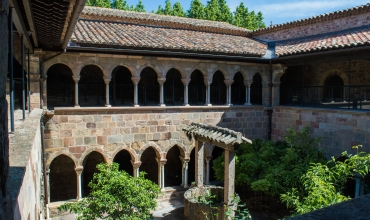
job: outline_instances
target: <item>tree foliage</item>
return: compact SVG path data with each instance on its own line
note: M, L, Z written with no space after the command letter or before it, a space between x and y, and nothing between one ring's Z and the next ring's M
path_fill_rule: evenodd
M240 146L236 152L236 169L235 180L237 185L250 187L255 191L261 191L268 195L276 196L289 191L292 188L302 189L303 187L299 179L308 169L311 162L324 162L325 158L322 152L318 150L319 139L310 137L309 128L305 127L300 133L289 128L288 134L285 139L285 142L278 142L254 140L252 144L244 144ZM213 166L217 179L223 179L224 167L224 156L214 159Z
M87 6L93 6L107 8L112 8L112 4L110 0L88 0L86 3Z
M201 0L192 0L191 3L190 8L187 12L187 17L191 18L202 19L205 17L204 5L199 1Z
M159 6L157 11L156 14L167 15L175 16L184 17L187 15L182 7L180 2L176 2L172 7L172 2L171 4L170 0L166 0L165 2L165 6L163 9L161 5Z
M233 24L240 27L244 27L250 29L250 30L254 30L265 27L265 25L263 21L263 16L261 12L258 12L256 16L255 11L249 12L247 6L246 8L243 2L241 2L239 6L236 7L236 11L234 13Z
M128 5L126 0L114 0L112 4L113 8L123 10L129 10L129 5Z
M305 189L300 190L293 188L288 192L281 195L281 200L285 202L289 208L294 208L295 212L293 215L302 214L318 209L342 202L351 199L344 195L343 192L347 179L352 178L357 174L364 176L369 173L370 165L370 155L363 152L353 155L349 155L346 151L341 154L348 159L344 161L339 161L332 158L327 164L315 163L311 164L308 170L301 178L301 182ZM354 147L358 149L358 146Z
M127 220L144 220L150 218L150 210L156 208L156 200L160 191L159 187L151 181L144 178L144 173L140 173L140 177L135 178L123 171L119 171L119 165L115 163L108 165L103 163L97 165L99 172L94 174L93 180L87 185L91 188L91 192L89 196L75 203L67 203L59 207L60 210L67 210L78 214L78 219L90 220L101 219L105 219L114 220L118 219Z
M141 12L146 12L145 7L142 2L142 0L139 0L137 4L132 11Z

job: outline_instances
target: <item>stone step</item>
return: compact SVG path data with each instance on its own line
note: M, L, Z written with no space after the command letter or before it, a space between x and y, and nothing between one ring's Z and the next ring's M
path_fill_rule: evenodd
M189 188L184 188L180 186L177 186L173 187L165 187L161 194L159 196L157 200L158 202L174 200L181 200L185 197L184 196L185 191Z

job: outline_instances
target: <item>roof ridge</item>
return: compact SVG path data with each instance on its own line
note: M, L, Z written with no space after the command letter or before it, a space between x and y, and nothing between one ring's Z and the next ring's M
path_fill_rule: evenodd
M195 30L214 33L218 33L235 35L242 36L250 36L251 31L245 28L240 27L224 22L206 20L190 18L156 14L144 12L137 12L122 10L105 8L86 6L85 7L80 16L81 19L89 20L93 20L112 21L129 23L136 24L140 24L153 25L161 27L180 28L180 29Z
M366 3L368 4L353 7L342 10L339 10L310 17L292 21L281 24L278 24L268 27L251 31L251 35L255 36L256 35L268 33L281 30L288 29L293 27L302 26L315 23L332 20L349 16L365 13L370 11L370 3Z

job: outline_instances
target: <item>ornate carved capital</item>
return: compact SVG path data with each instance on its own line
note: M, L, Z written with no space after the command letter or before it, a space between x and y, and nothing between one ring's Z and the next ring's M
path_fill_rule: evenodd
M77 166L75 169L77 175L80 175L82 173L83 169L83 167L81 166Z

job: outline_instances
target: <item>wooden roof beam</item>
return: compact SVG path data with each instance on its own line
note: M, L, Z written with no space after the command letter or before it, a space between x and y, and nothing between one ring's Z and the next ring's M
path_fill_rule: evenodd
M37 34L35 29L34 20L33 12L31 8L31 5L29 0L23 0L23 3L27 18L30 29L32 33L32 37L34 42L35 47L38 47L38 43Z
M28 48L30 51L30 53L33 53L33 47L28 34L28 30L27 30L23 21L21 12L20 11L19 6L16 0L11 0L10 3L10 7L13 7L12 19L17 31L20 35L24 35L24 43L27 49Z

